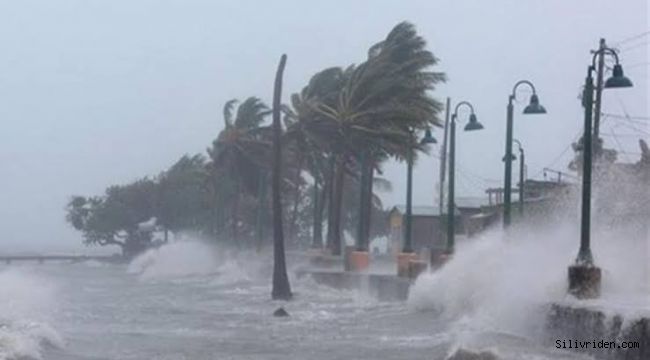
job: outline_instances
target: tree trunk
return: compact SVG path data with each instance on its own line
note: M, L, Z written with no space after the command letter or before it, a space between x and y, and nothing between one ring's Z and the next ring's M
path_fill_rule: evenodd
M292 296L286 268L282 219L281 184L281 163L282 159L281 140L280 106L281 102L282 78L284 69L286 62L286 55L282 54L276 75L275 81L273 101L273 155L272 188L273 221L274 239L274 264L272 286L272 299L289 300Z
M335 173L336 168L335 164L336 162L335 155L331 154L330 157L330 162L328 170L328 178L326 186L327 190L328 191L324 191L323 197L327 197L327 239L326 248L333 252L334 244L334 220L335 216L333 215L335 211L334 210L335 200L334 202L336 171Z
M257 240L256 249L257 253L260 253L263 247L264 241L264 228L265 216L267 208L266 195L266 191L267 187L266 182L267 181L265 172L262 170L258 178L258 206L256 222L256 234Z
M342 201L344 188L345 172L345 161L343 155L338 155L336 163L336 171L335 175L334 188L332 222L332 251L333 255L341 255L343 237L342 236L341 216L342 214Z
M319 191L319 185L318 181L314 181L313 208L314 211L313 216L313 231L312 248L319 249L323 248L322 225L323 206L321 206L322 198L324 198L323 191Z
M361 195L360 212L358 242L357 247L359 251L369 251L370 224L371 222L373 194L373 185L374 169L372 156L368 155L361 164Z
M300 187L299 183L303 161L304 159L301 153L300 155L299 153L297 163L297 169L295 173L294 180L293 208L292 209L291 221L289 225L289 241L296 243L296 236L298 209L299 204L300 200Z
M358 161L359 171L360 174L359 179L359 191L360 199L357 214L357 230L355 246L357 251L368 251L364 241L366 210L367 210L366 203L366 198L367 194L366 187L368 186L367 175L367 159L368 155L365 151L360 154Z
M235 193L232 208L232 242L238 249L240 245L238 233L239 221L239 214L240 192L240 187L238 181L235 187Z
M214 238L215 242L223 241L222 237L224 233L224 212L223 205L221 200L222 196L219 190L215 189L213 200L212 209L213 218L212 219L213 223L212 228L212 234Z

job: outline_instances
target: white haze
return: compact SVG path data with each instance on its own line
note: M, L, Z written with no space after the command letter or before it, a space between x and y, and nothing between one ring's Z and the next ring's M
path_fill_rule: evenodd
M284 1L139 1L29 0L0 2L0 42L3 48L0 58L0 160L3 170L0 179L0 252L34 251L82 251L80 235L65 224L63 207L71 194L99 194L110 184L127 182L146 175L155 175L185 153L203 152L222 127L221 108L226 100L256 95L269 102L274 69L281 53L288 53L284 98L300 89L312 74L326 67L364 61L368 47L384 37L395 24L406 19L414 23L441 61L438 68L448 74L450 81L434 92L438 99L471 100L487 130L474 134L458 133L458 195L481 195L486 186L498 186L502 175L503 138L507 97L515 81L525 77L534 81L549 115L538 117L516 116L515 134L528 150L529 176L539 175L544 165L564 170L572 151L563 151L577 136L581 123L581 106L577 99L591 54L601 36L611 44L648 30L648 9L646 0L613 1L607 0L492 1L450 0L324 2ZM624 44L621 58L636 87L605 95L604 112L647 116L647 64L647 38ZM432 157L422 157L415 171L415 200L420 205L433 204L439 162ZM638 159L637 131L610 119L603 123L603 132L620 134L617 144L610 135L605 144L631 152L621 157L630 162ZM387 164L384 175L393 182L395 192L383 195L386 205L404 202L404 164Z

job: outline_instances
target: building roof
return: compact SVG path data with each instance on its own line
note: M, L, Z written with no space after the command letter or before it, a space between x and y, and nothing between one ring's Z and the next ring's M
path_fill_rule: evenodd
M439 210L439 207L435 206L412 206L412 216L429 216L434 217L442 215ZM401 214L405 214L407 208L403 205L397 205L392 208L390 212L396 211ZM456 209L455 215L460 215L460 212Z
M455 200L456 206L459 208L480 208L484 206L490 206L489 199L486 195L482 197L456 197Z

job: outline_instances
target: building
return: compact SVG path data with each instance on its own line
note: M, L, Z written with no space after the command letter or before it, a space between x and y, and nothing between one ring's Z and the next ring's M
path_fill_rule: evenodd
M446 224L447 216L445 212L441 214L438 206L412 206L412 244L414 251L418 252L428 250L440 250L446 248ZM456 202L455 223L455 233L459 235L471 235L484 228L488 225L492 217L490 211L486 213L484 209L488 204L487 199L477 198L458 198ZM400 252L403 246L405 217L406 209L402 204L392 208L389 214L390 232L389 249L394 253Z

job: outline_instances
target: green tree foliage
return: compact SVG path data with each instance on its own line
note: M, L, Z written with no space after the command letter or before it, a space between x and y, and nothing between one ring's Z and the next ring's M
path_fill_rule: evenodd
M201 154L192 156L184 156L180 159L166 171L160 175L157 182L156 203L156 213L158 222L164 229L174 232L186 230L207 230L206 225L210 219L208 195L208 184L210 180L205 157Z
M155 195L156 187L154 181L145 178L124 186L112 186L108 188L103 196L86 198L81 196L74 196L67 205L67 214L66 218L73 227L83 233L85 245L118 245L125 256L133 256L151 244L151 237L149 232L141 230L139 225L150 220L155 216Z
M436 84L445 81L445 74L428 70L437 63L436 57L426 49L424 39L418 35L411 24L405 22L397 25L384 40L371 47L366 62L344 68L330 68L317 73L300 93L292 96L292 111L288 111L289 117L294 119L287 131L288 136L297 143L296 147L303 153L326 154L330 160L329 168L315 160L310 168L313 177L317 179L324 178L328 180L328 241L336 255L341 252L341 214L344 198L346 175L359 176L362 169L369 173L364 189L371 189L374 169L378 168L380 163L391 156L403 160L409 152L422 149L413 136L414 132L441 123L438 117L443 105L429 94ZM365 196L366 203L361 206L369 212L373 196ZM362 158L367 159L365 164L355 164Z
M300 91L290 97L290 104L282 105L283 118L280 129L282 142L281 209L289 246L322 246L323 223L327 224L327 243L336 253L340 253L342 231L357 235L357 225L364 222L363 238L385 233L382 205L373 189L381 180L374 174L381 173L381 164L392 157L403 161L409 153L424 150L416 141L416 132L438 125L442 104L430 95L437 84L446 80L443 73L432 70L438 62L412 24L404 22L394 27L383 40L369 48L367 58L359 64L324 69L316 73ZM102 196L72 198L67 207L67 219L74 228L81 231L87 244L120 246L126 251L152 241L138 230L138 224L156 218L159 229L169 232L194 231L217 241L242 246L270 246L272 215L270 190L273 136L272 128L267 121L271 110L258 97L249 97L241 102L235 99L225 102L223 109L222 130L216 135L206 155L184 156L157 177L119 186L110 186Z

